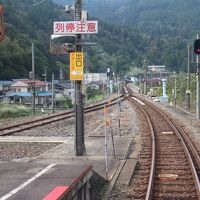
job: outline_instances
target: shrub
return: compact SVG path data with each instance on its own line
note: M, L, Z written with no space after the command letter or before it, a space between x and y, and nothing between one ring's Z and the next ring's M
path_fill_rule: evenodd
M18 105L13 105L5 104L1 103L0 106L0 118L4 118L15 117L27 116L31 114L30 110L26 107L22 105L16 106Z

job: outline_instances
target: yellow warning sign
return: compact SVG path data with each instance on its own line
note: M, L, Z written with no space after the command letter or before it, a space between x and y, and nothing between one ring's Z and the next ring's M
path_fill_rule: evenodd
M83 80L84 78L84 56L83 52L73 52L71 53L70 54L70 80Z

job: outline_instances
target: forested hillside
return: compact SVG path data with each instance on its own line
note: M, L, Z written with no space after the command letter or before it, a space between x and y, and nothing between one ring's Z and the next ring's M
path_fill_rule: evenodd
M199 11L200 4L200 0L127 0L123 1L119 0L114 1L102 0L101 1L95 0L87 0L87 8L91 14L96 16L110 23L123 27L128 27L128 29L137 29L140 34L148 43L144 44L144 51L141 52L141 56L146 56L151 64L165 64L170 69L174 70L175 68L180 69L178 68L186 69L186 47L188 43L192 44L200 30L200 9ZM60 2L62 0L55 0L56 2Z
M165 64L169 69L174 70L179 68L186 69L187 59L187 52L186 47L188 43L193 41L200 28L199 22L199 8L200 2L196 0L167 0L163 1L157 0L120 0L112 1L104 0L100 1L94 0L88 0L84 2L84 8L88 8L90 12L90 19L94 19L99 21L99 33L85 38L87 41L97 43L94 46L84 47L86 54L86 70L92 72L105 72L107 67L111 67L116 71L126 72L131 67L142 67L144 59L148 59L150 64ZM1 4L6 5L5 10L5 28L6 38L0 45L0 79L3 80L15 78L27 77L31 67L31 43L34 42L35 46L35 67L37 76L41 79L45 67L48 67L49 79L53 71L58 78L60 65L64 69L66 79L69 71L69 63L68 56L54 56L49 54L49 40L53 27L53 21L65 20L72 19L72 15L68 15L64 12L64 8L53 3L52 0L47 0L40 4L36 4L40 0L12 0L11 6L7 0L0 0ZM95 9L99 11L95 13ZM59 0L53 0L58 2Z
M185 71L187 64L186 58L187 56L186 51L186 47L188 43L192 44L197 35L200 31L200 9L199 11L200 4L200 0L132 0L119 4L114 11L115 12L110 12L110 16L106 16L101 12L95 12L95 9L97 9L93 3L89 0L93 6L89 7L91 12L98 15L98 17L104 18L107 21L123 26L131 28L132 27L136 28L143 36L147 35L150 39L148 44L144 44L146 48L145 54L151 64L165 64L168 68L173 70L176 68L177 72L180 68ZM101 2L104 6L107 0L102 0Z
M21 1L12 1L12 5L7 4L4 0L0 2L5 6L5 31L6 37L4 41L0 45L0 79L2 80L14 78L18 78L27 77L32 65L31 62L31 43L33 42L35 45L35 67L36 73L40 78L43 72L45 67L49 67L49 71L54 71L58 66L54 57L49 55L49 41L50 35L52 31L52 22L54 18L58 18L60 12L57 7L50 2L46 3L37 6L31 7L27 6L34 4L34 1L19 0Z
M36 1L27 0L16 1L18 0L12 0L12 5L8 7L5 7L5 28L6 38L0 45L0 79L3 80L15 78L28 77L28 74L31 69L31 43L35 43L35 68L38 78L41 78L45 67L48 67L49 77L51 76L51 72L54 72L58 78L60 65L64 68L65 78L69 72L69 63L68 56L54 56L49 54L49 40L53 27L53 21L60 20L68 20L72 16L67 16L62 7L58 7L49 0L36 6L29 6L35 4ZM86 52L86 70L92 72L106 72L107 67L111 67L116 71L121 71L125 72L131 66L142 66L143 57L144 45L148 39L140 35L137 30L129 30L116 25L112 25L104 22L99 19L99 33L86 39L91 42L96 42L96 45L91 47L84 47ZM5 0L1 2L5 4Z

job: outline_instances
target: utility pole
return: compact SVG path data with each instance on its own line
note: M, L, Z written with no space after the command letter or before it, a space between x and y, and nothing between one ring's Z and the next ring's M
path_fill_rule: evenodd
M121 134L121 128L120 115L121 109L120 94L120 78L117 74L117 84L118 98L118 130L120 136Z
M45 67L45 71L44 76L45 80L44 80L46 84L47 80L47 67Z
M107 68L107 93L108 95L106 96L110 97L110 68Z
M55 107L54 104L55 100L55 96L54 93L55 95L54 86L54 73L52 73L52 101L51 106L52 104L51 108L52 106L52 113L56 112L55 111Z
M176 105L177 93L177 76L175 71L174 73L175 77L174 75L175 80L174 93L174 106L176 109Z
M196 63L197 67L196 76L196 82L197 86L195 87L197 88L196 95L197 93L196 100L196 109L197 107L196 119L200 119L200 90L199 92L200 88L200 76L199 72L200 74L199 67L199 54L196 54ZM197 35L197 39L199 39L199 35Z
M190 110L190 70L191 56L190 46L188 43L188 69L186 70L188 70L187 85L187 89L186 93L187 97L187 110Z
M35 70L34 55L34 45L32 42L32 108L34 115L35 113Z
M147 95L147 62L148 61L144 60L145 69L144 82L144 95Z
M63 77L63 71L62 67L60 67L59 80L60 83L63 83L64 78Z
M82 89L82 81L77 81L76 79L75 84L75 118L76 123L75 132L75 152L76 156L82 156L86 153L84 141L84 114L83 97L81 89ZM81 20L82 6L82 0L75 0L75 15L74 17L75 21L79 21ZM76 52L81 52L82 50L81 39L82 41L82 36L81 34L77 34L76 37Z
M44 73L45 80L44 78L45 84L45 91L48 91L48 87L47 78L47 67L45 67L45 75Z

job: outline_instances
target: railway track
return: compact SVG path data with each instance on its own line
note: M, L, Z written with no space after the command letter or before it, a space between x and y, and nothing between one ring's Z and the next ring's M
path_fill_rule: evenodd
M148 130L143 133L143 149L140 156L140 165L137 173L133 191L130 197L134 199L157 200L187 200L200 200L200 185L199 181L200 175L200 160L199 155L194 146L180 126L164 112L141 97L133 95L131 89L126 89L130 95L129 100L138 106L144 115L148 124Z
M70 110L72 111L62 112L64 113L55 114L50 116L35 120L33 120L26 122L2 128L0 128L0 136L6 136L11 135L15 133L31 129L41 126L42 126L55 122L67 119L75 116L74 111L75 110ZM106 104L108 104L107 102L103 102L92 106L85 107L84 113L87 113L95 111L101 109L103 109ZM116 105L118 102L118 98L113 98L111 101L110 106ZM123 95L119 96L122 97ZM122 102L124 99L123 97Z

